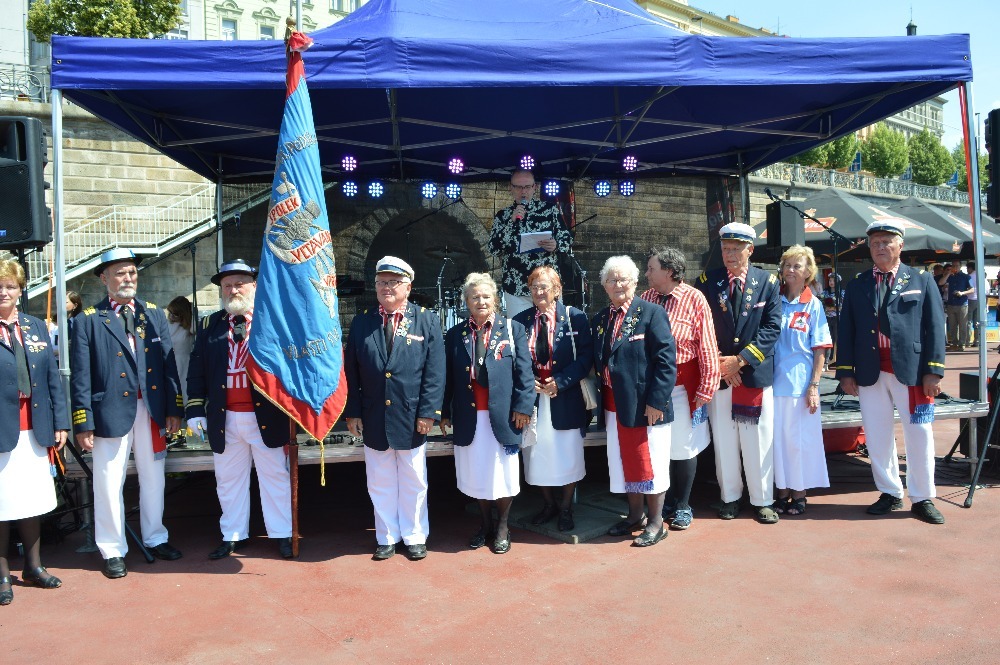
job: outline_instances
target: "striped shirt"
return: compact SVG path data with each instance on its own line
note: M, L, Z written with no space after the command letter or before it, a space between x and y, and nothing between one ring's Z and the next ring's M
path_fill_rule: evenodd
M229 329L228 334L228 354L226 408L231 411L248 412L253 411L253 400L250 389L250 385L245 367L249 352L249 338L252 322L252 311L244 315L246 334L238 343L234 337L234 315L227 315Z
M528 343L534 367L537 369L551 369L551 364L553 352L554 337L556 324L555 315L557 309L553 306L547 314L537 310L529 338ZM549 360L544 364L538 364L536 354L541 317L547 317L547 331L549 354Z
M682 282L668 295L661 294L654 289L649 289L641 295L642 299L664 306L669 319L676 346L676 362L678 366L697 357L700 376L700 380L696 392L696 397L710 402L718 388L721 378L718 347L715 334L713 319L707 300L699 290Z
M621 335L621 329L626 315L635 297L629 299L620 307L611 306L609 310L607 326L605 333L605 338L610 341L611 346ZM607 386L611 386L611 379L608 364L609 358L604 358L605 366L603 372L603 383ZM606 341L602 339L602 344Z

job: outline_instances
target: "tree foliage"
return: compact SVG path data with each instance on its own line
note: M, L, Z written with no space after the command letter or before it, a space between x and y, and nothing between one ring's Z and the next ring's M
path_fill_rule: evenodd
M961 191L968 192L968 178L966 166L965 147L965 143L963 140L953 148L951 155L958 173L958 182L956 189ZM978 160L979 172L979 181L981 190L986 187L988 179L988 173L987 164L989 160L989 156L985 153L980 153Z
M861 150L864 170L868 171L879 177L889 177L901 175L909 162L909 153L907 143L903 134L891 129L883 123L878 123L866 140L861 143Z
M924 128L921 132L910 137L908 145L913 182L920 185L937 186L947 181L952 175L955 169L954 161L950 154L937 137Z
M48 0L36 0L29 10L26 25L39 41L48 42L53 34L80 36L147 38L164 34L180 25L181 11L180 0Z
M827 143L817 146L785 160L789 162L807 166L813 166L832 169L845 168L852 162L858 148L858 142L856 137L853 133Z

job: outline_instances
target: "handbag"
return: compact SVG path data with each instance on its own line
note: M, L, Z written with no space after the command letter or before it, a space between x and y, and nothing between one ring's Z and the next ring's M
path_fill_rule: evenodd
M586 410L592 411L597 410L599 403L599 395L596 383L596 377L591 369L591 373L580 380L580 386ZM577 359L577 353L571 320L571 312L567 311L567 322L569 329L574 361Z

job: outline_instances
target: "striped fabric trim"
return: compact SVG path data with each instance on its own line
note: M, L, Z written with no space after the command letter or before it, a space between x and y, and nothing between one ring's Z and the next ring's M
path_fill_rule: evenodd
M927 364L928 366L939 367L943 368L946 366L944 364L935 362L928 362Z
M204 399L198 399L192 398L188 400L188 407L197 406L202 406L206 403Z
M87 416L86 411L81 409L73 412L72 420L74 424L81 424L87 421Z
M764 362L765 358L764 354L753 344L749 344L744 348L747 350L755 357L757 358L759 362Z

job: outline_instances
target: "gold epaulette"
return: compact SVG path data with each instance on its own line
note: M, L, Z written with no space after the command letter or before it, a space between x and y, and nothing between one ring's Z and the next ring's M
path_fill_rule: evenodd
M208 328L210 317L210 315L205 315L201 320L201 327L204 329Z
M707 274L708 273L704 272L699 276L698 280L702 283L703 283L707 282Z
M363 314L367 314L369 313L369 309L366 308L363 313Z
M85 315L92 315L96 313L96 308L94 307L89 307L84 309L82 313Z
M157 307L154 302L147 301L146 300L145 305L148 309L156 309Z
M769 275L769 283L773 283L772 284L777 282L777 277L773 273Z
M926 272L925 269L920 268L918 274L922 274Z

